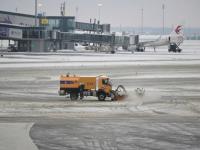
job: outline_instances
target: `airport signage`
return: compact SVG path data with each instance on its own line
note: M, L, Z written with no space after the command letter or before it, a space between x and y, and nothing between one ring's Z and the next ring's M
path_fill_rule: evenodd
M7 38L9 33L9 31L7 27L0 27L0 37L3 38Z
M13 38L20 39L22 38L22 30L20 29L9 28L9 38Z
M7 13L8 14L4 13L1 13L0 11L0 23L14 24L26 26L34 26L35 24L35 17L31 16L24 15L22 14L20 15L16 13L11 14ZM39 19L37 19L37 24L39 23Z
M46 19L41 19L41 24L44 25L48 25L48 19L44 18Z

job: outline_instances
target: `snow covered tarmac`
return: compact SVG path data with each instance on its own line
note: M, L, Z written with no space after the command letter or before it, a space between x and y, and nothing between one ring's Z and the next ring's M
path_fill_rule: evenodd
M190 42L183 47L184 51L180 54L169 53L163 49L155 53L152 50L145 53L139 53L121 52L116 54L92 53L76 53L36 54L23 53L4 55L0 60L0 123L32 122L36 122L31 129L30 136L39 149L125 149L199 149L200 131L199 133L200 121L200 50L200 46L196 42L196 47ZM110 77L115 85L121 84L125 86L128 91L129 96L125 101L115 102L98 102L96 98L86 98L82 101L73 102L63 97L59 97L57 93L59 86L59 74L69 73L81 75L95 75L104 74ZM135 91L136 88L145 88L145 96L139 96ZM89 130L93 128L93 132ZM188 49L192 46L192 49Z

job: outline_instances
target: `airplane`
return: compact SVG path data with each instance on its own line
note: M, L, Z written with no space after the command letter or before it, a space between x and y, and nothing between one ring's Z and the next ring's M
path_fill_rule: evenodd
M157 37L157 39L153 40L139 41L135 46L134 48L133 46L128 48L130 50L133 52L133 51L144 52L146 47L153 47L155 52L156 47L163 46L168 46L168 51L171 52L179 52L179 53L183 50L179 48L180 44L183 43L184 39L184 36L182 31L181 33L182 29L182 26L180 25L178 25L171 34L167 35L165 35Z

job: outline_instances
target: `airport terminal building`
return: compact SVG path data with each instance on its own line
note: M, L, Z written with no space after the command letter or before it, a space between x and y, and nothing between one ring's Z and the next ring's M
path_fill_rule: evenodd
M110 33L110 24L101 24L97 21L94 20L93 23L90 19L90 23L76 22L74 16L37 16L25 14L10 12L4 11L0 11L0 40L12 40L16 42L17 47L16 51L28 51L32 52L43 51L50 51L60 49L72 49L75 42L84 42L105 43L109 43L113 41L113 37ZM75 31L86 31L85 34L79 34Z

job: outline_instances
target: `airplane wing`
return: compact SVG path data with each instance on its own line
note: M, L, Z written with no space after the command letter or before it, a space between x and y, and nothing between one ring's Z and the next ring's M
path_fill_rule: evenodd
M161 35L160 37L154 40L152 40L140 42L139 43L138 45L141 47L154 47L155 45L155 43L159 42L160 38L161 40Z

